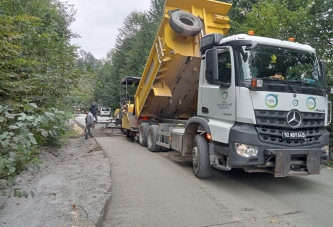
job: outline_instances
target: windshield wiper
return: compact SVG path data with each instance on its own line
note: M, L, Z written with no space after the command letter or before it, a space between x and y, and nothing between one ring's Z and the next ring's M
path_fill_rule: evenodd
M288 82L295 83L301 83L303 86L303 84L312 85L320 92L322 96L325 96L325 93L321 90L323 89L319 88L317 84L315 84L315 82L308 81L304 80L291 80Z
M317 84L313 83L310 83L310 85L314 85L317 89L318 90L319 90L323 97L324 95L325 97L325 93L322 91L323 90L319 88Z
M297 91L287 82L283 80L280 80L276 78L263 77L264 82L265 80L268 81L275 81L280 82L285 84L295 93L297 93Z

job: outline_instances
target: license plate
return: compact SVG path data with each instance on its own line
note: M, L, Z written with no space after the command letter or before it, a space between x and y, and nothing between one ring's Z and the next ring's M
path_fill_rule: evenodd
M282 132L282 138L293 139L299 139L306 138L305 132Z

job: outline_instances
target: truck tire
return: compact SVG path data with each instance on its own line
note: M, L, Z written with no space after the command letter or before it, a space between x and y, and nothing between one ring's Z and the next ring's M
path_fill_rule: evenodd
M211 177L212 173L212 166L210 165L209 148L207 140L201 135L196 135L193 144L192 157L194 174L199 178L207 178Z
M159 127L158 125L151 125L149 128L148 132L147 141L147 146L149 151L156 152L161 150L161 146L156 144L156 142L158 138L157 134Z
M149 123L142 123L141 125L140 123L139 130L139 144L143 147L147 147L147 138L148 132L150 125Z
M170 27L176 32L184 36L195 36L199 34L201 32L203 25L200 19L192 14L184 11L179 10L172 13L171 14L169 22Z

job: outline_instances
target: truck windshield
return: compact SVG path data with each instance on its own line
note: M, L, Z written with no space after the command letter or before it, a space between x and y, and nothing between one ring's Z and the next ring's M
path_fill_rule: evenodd
M251 50L245 50L245 46L239 47L238 50L238 57L240 77L244 81L254 78L262 78L270 83L279 83L279 81L284 82L284 84L300 86L307 86L316 89L324 89L324 84L319 65L315 53L296 49L289 49L281 47L273 46L258 45Z

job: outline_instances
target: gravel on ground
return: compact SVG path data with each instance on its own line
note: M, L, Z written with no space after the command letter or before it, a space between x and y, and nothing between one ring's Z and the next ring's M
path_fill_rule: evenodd
M35 195L32 199L29 193L29 198L19 198L0 195L0 205L5 203L4 209L0 210L0 227L17 227L21 226L30 227L38 227L36 226L51 227L67 226L76 227L88 227L99 226L103 220L104 210L108 203L111 197L110 161L106 158L104 151L98 145L94 139L85 140L82 134L81 138L69 139L63 148L57 149L46 147L42 148L39 157L42 162L40 165L40 171L36 172L27 171L22 173L15 178L16 185L13 188L19 188L28 192L33 191ZM84 131L71 120L71 124L80 134ZM4 191L11 190L9 188Z

